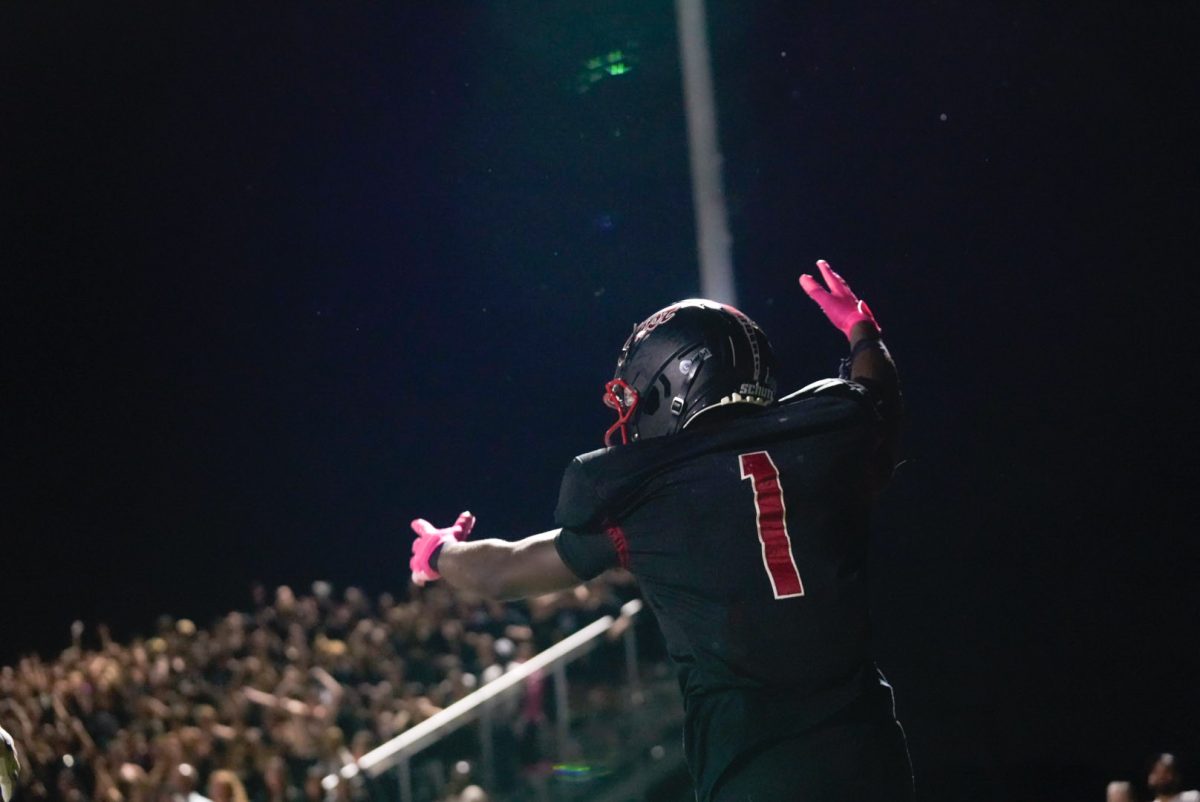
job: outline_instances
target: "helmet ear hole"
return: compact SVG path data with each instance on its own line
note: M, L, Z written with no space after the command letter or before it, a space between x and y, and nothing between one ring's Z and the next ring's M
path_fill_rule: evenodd
M641 406L640 413L647 415L652 415L657 411L660 401L660 393L657 385L652 385L646 394L640 398Z

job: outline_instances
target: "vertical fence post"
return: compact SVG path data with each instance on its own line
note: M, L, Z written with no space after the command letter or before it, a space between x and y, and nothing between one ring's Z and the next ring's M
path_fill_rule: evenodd
M398 768L399 794L401 802L413 802L413 791L409 757L400 761Z
M568 759L566 751L569 727L568 692L565 665L560 662L554 665L553 672L557 713L556 718L558 746L558 758L560 762Z
M494 792L496 781L492 713L493 705L489 703L482 706L480 723L481 757L483 768L483 779L485 789L490 793Z
M629 626L623 634L627 679L632 697L636 700L640 695L640 680L638 666L636 635L634 626Z

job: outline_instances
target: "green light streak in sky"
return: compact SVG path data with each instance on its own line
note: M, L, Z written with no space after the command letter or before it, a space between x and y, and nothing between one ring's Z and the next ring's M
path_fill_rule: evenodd
M637 60L636 53L628 53L623 50L614 49L602 54L586 59L583 63L584 68L577 77L576 87L581 93L586 92L594 85L605 78L622 76L631 72Z

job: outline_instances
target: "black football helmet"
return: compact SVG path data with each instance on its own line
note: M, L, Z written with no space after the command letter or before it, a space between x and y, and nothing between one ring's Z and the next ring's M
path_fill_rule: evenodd
M605 387L604 403L617 411L618 419L605 435L605 444L611 446L618 431L622 442L677 433L705 411L731 404L770 405L776 398L776 360L765 333L749 317L733 307L704 299L689 299L672 304L638 324L622 348L613 379Z

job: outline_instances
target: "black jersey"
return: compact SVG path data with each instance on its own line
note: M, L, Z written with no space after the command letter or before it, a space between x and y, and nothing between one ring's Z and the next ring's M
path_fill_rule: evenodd
M829 379L813 385L771 407L709 427L585 454L574 459L564 475L556 516L563 530L555 542L563 561L583 580L619 565L630 569L659 621L684 694L686 752L701 800L705 798L734 759L770 742L804 732L853 703L878 703L882 715L891 715L889 690L881 684L870 654L865 560L872 496L890 471L889 428L876 395L860 384Z

